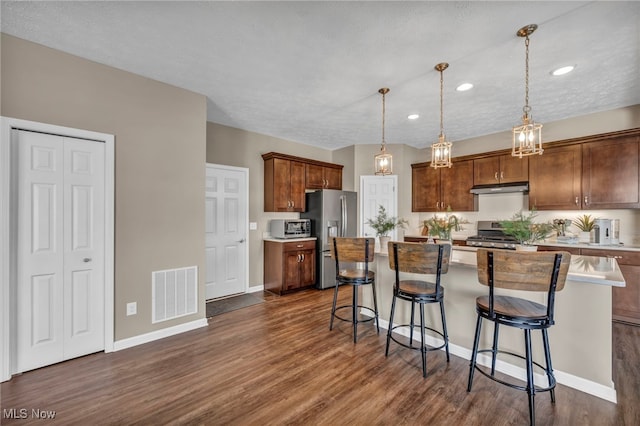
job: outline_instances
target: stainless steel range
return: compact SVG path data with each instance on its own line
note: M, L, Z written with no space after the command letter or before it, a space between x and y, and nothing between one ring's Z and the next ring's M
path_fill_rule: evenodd
M477 226L477 235L467 238L466 243L469 246L498 248L511 249L515 249L518 242L515 238L504 234L499 222L491 221L478 221Z

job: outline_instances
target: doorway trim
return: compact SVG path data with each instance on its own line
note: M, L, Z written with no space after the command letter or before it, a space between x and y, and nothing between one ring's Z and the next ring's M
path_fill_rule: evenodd
M12 203L11 178L15 165L11 160L15 156L11 149L12 130L25 130L103 142L105 143L105 247L104 328L104 352L110 352L114 350L114 215L115 154L115 139L113 135L7 117L0 117L0 236L0 292L2 323L0 330L0 383L11 378L11 325L12 313L10 283L12 273L11 254L10 225Z

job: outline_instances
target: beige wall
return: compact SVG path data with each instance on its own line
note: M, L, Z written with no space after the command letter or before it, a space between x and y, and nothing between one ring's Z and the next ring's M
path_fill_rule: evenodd
M206 145L206 98L201 95L2 34L1 43L1 114L5 116L111 134L115 136L115 339L119 340L204 317L204 298L200 301L198 314L151 325L151 271L196 265L199 269L199 292L204 295L204 181ZM137 302L138 314L133 316L125 316L127 302Z

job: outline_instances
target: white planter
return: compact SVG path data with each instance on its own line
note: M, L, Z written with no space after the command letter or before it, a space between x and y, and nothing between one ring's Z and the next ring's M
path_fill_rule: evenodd
M589 243L590 241L590 232L586 231L584 232L579 232L578 239L579 242L582 243Z
M537 251L538 247L534 245L516 245L516 251L526 251L533 252Z
M379 236L380 247L380 251L383 252L388 252L388 244L390 240L390 237L388 236Z

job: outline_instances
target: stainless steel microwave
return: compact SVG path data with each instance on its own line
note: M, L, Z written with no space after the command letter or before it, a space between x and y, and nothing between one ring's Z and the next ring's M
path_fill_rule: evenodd
M270 223L270 233L273 238L280 238L284 239L291 238L299 238L310 237L311 233L311 228L310 219L273 219Z

